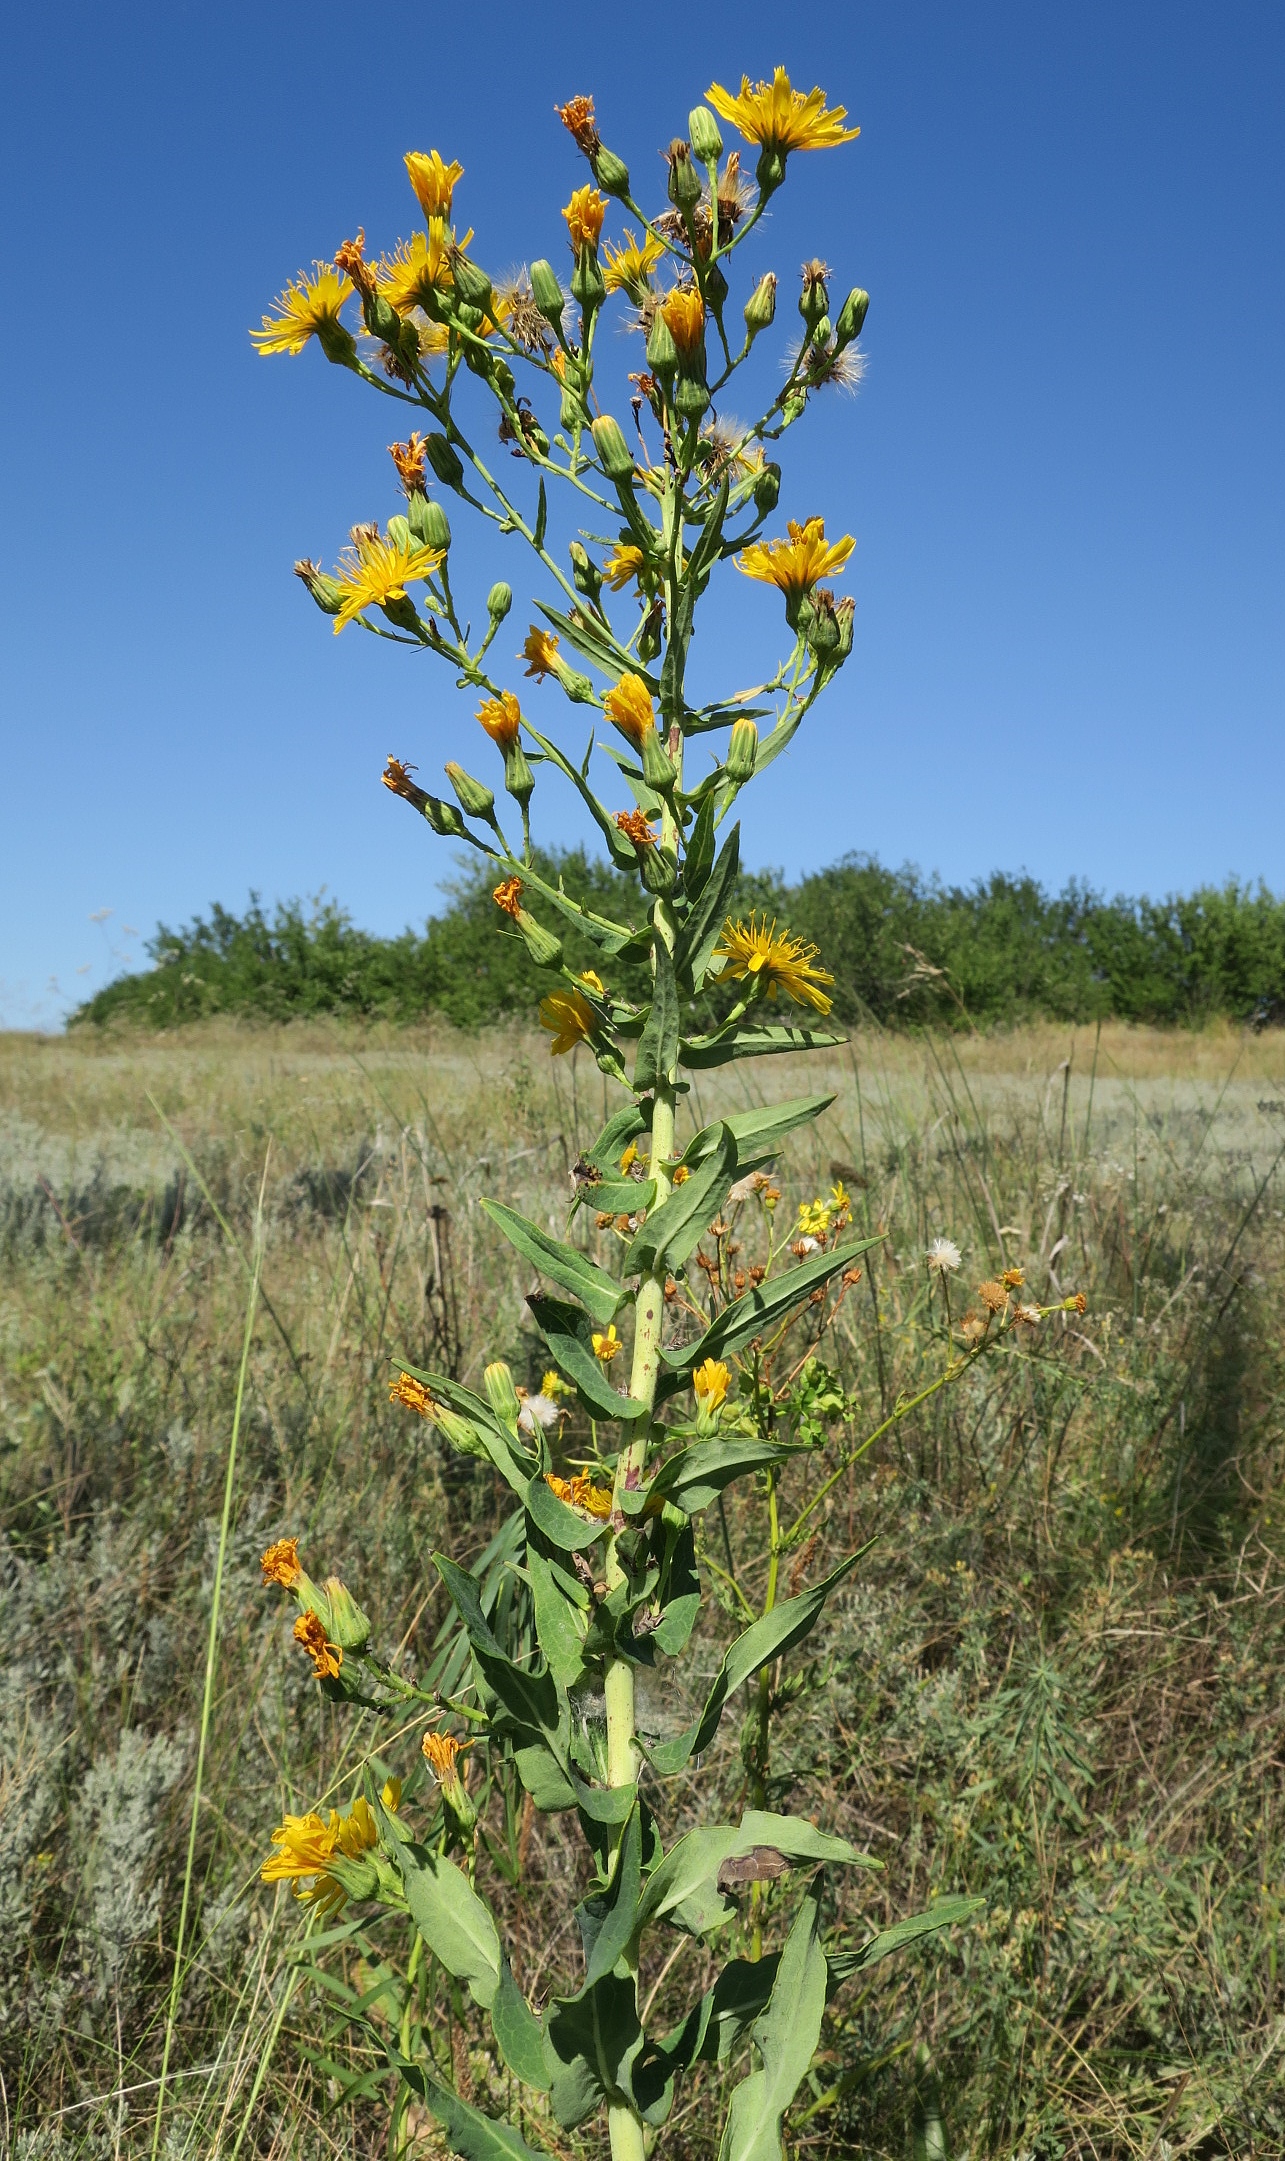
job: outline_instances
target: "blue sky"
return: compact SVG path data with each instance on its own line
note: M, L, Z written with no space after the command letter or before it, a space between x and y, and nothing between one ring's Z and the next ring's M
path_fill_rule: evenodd
M383 247L415 224L401 153L436 146L467 168L455 206L493 272L563 248L559 208L585 171L552 103L585 89L648 202L663 198L662 148L708 83L787 65L797 83L821 83L863 129L850 148L796 159L745 266L780 273L784 336L805 254L871 291L867 380L855 400L826 399L785 441L783 516L818 514L859 540L843 584L858 602L854 657L772 783L746 798L745 855L793 874L857 849L965 881L998 867L1152 893L1239 874L1285 890L1282 394L1285 186L1279 144L1285 17L1278 5L846 5L842 9L698 11L669 89L649 60L645 13L626 6L402 10L169 3L25 10L10 19L4 145L11 328L0 359L4 467L0 1023L44 1026L136 953L158 919L328 888L369 928L392 931L438 907L451 855L377 784L389 749L434 775L451 755L485 771L488 748L441 666L350 632L336 640L289 573L298 554L333 560L352 522L394 511L391 407L321 359L260 360L245 333L290 275L361 225ZM698 647L701 682L738 685L778 641L773 605L729 570ZM516 551L478 548L453 510L460 582L478 617L492 576L511 578L515 652L533 583ZM536 826L553 841L580 835L571 806L542 784ZM600 396L639 362L636 340L603 339ZM583 721L546 689L531 708L578 745Z

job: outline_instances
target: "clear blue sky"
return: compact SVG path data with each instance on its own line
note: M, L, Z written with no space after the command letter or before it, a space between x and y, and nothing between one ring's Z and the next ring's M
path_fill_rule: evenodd
M436 908L451 855L377 784L389 749L433 775L452 754L483 770L489 749L439 664L331 631L289 573L298 554L333 560L351 523L398 507L386 451L394 409L309 351L299 361L258 359L245 333L290 275L362 224L381 247L415 224L401 153L436 146L467 168L456 204L491 270L562 250L559 208L585 171L552 103L585 89L649 200L664 192L660 150L709 81L786 67L846 106L864 131L855 146L793 160L789 184L751 246L753 268L781 273L784 322L805 253L871 290L868 378L856 400L827 402L786 440L784 515L820 514L860 542L843 582L858 600L855 655L790 757L747 802L746 855L794 874L856 848L965 881L999 867L1153 893L1236 874L1285 888L1282 698L1285 11L1271 4L920 4L679 11L681 77L666 91L647 60L646 16L633 6L418 9L167 3L25 9L9 17L3 139L9 303L0 412L4 459L0 1021L49 1024L153 930L209 906L330 889L369 928L392 931ZM772 604L729 570L720 628L702 632L701 680L739 681L779 627ZM526 565L482 559L452 512L475 613L500 568L516 586L512 648L525 626ZM543 837L578 835L570 805L542 784ZM604 340L607 368L638 365L636 343ZM546 689L536 710L565 724L571 712Z

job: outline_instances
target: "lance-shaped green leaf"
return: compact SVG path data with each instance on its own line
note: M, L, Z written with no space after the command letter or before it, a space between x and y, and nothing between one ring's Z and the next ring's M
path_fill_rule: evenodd
M770 1025L738 1027L735 1031L684 1040L679 1047L679 1063L690 1070L709 1070L742 1058L833 1048L846 1042L845 1036L810 1029Z
M620 1158L630 1144L649 1128L649 1109L630 1101L610 1118L591 1147L585 1153L585 1162L605 1174L617 1171Z
M682 878L683 888L689 901L696 901L707 882L714 859L715 824L714 819L714 801L711 793L701 805L694 826L685 846Z
M532 1746L547 1753L555 1762L567 1795L557 1806L572 1806L573 1796L567 1783L565 1756L570 1733L570 1710L550 1671L535 1672L510 1660L483 1615L476 1580L442 1553L433 1554L433 1562L464 1622L478 1671L505 1714L498 1722L513 1734L519 1765L523 1749Z
M820 1116L836 1100L832 1094L785 1100L748 1111L730 1113L721 1123L729 1128L736 1142L738 1168L743 1168L753 1159L770 1158L778 1152L789 1133ZM687 1144L681 1161L692 1168L718 1147L720 1125L712 1125L699 1130Z
M584 1183L577 1191L577 1205L591 1207L602 1213L633 1215L650 1208L655 1198L656 1186L653 1180L638 1181L629 1178L601 1179L596 1183Z
M491 2008L500 1983L502 1958L497 1928L487 1906L452 1860L413 1843L405 1834L395 1814L376 1802L378 1819L387 1844L391 1847L411 1915L421 1937L448 1973L465 1984L482 2008Z
M499 1982L491 2008L492 2025L504 2062L522 2083L540 2091L548 2091L549 2079L544 2057L543 2028L515 1981L507 1961L502 1958Z
M558 769L576 790L604 837L610 854L619 867L632 868L636 861L633 845L623 838L606 809L590 787L584 773L571 764L557 746L526 721L527 732L540 747L544 757ZM553 897L551 890L535 877L526 866L513 862L513 870L525 882ZM604 951L620 950L596 939ZM555 905L562 907L561 901L555 899Z
M619 1394L613 1387L593 1350L591 1318L578 1307L544 1296L530 1296L526 1302L561 1373L576 1386L580 1399L591 1416L632 1421L647 1414L647 1405Z
M577 1298L595 1320L605 1325L613 1318L627 1294L623 1285L617 1282L581 1251L549 1235L519 1213L494 1200L483 1197L481 1206L513 1246L544 1275Z
M784 1461L798 1451L790 1446L754 1438L695 1442L668 1459L648 1485L620 1496L625 1514L640 1515L658 1500L668 1500L691 1516L704 1510L738 1477L750 1475Z
M723 928L739 874L739 848L740 828L738 823L730 832L683 928L675 953L675 969L681 979L697 990L701 987L715 945Z
M683 1769L693 1754L699 1754L712 1742L729 1696L766 1663L793 1648L811 1631L829 1596L869 1549L868 1544L847 1558L820 1583L777 1606L754 1622L729 1646L699 1718L682 1734L649 1750L649 1758L656 1772L670 1777Z
M688 708L683 721L683 735L694 735L733 726L738 719L761 720L775 711L772 707L757 707L736 703L724 703L696 709Z
M654 948L655 965L651 1008L636 1054L633 1085L639 1095L667 1079L674 1067L678 1049L680 1009L672 959L662 940L657 938Z
M967 1921L986 1905L982 1897L952 1896L939 1899L927 1910L908 1918L873 1936L853 1952L831 1951L828 1955L833 1991L859 1972L863 1972L886 1956L923 1937Z
M719 1886L719 1874L727 1862L752 1854L759 1846L773 1849L787 1860L873 1867L878 1866L843 1839L820 1831L804 1819L747 1809L739 1826L709 1826L695 1829L678 1840L647 1880L639 1906L638 1930L663 1919L693 1935L703 1935L732 1916L733 1900Z
M686 1646L700 1608L701 1589L695 1561L694 1534L689 1522L678 1528L666 1522L666 1553L661 1585L656 1596L663 1611L660 1624L644 1642L668 1656L678 1656Z
M654 697L658 688L655 678L641 667L636 656L626 651L613 637L608 626L600 621L578 613L575 619L537 600L536 607L573 648L605 674L617 676L624 672L640 673Z
M694 1250L712 1217L717 1213L733 1180L737 1158L736 1142L728 1126L724 1125L712 1148L698 1166L641 1225L630 1244L621 1266L625 1275L680 1268Z
M602 1520L588 1520L575 1509L562 1501L550 1488L542 1474L530 1481L526 1497L527 1510L534 1524L555 1546L566 1552L575 1552L589 1547L604 1536L609 1526Z
M408 2086L418 2096L441 2125L450 2150L467 2161L547 2161L545 2154L529 2146L516 2130L487 2116L441 2085L419 2064L408 2061L372 2027L366 2030Z
M707 1358L722 1359L742 1349L756 1337L764 1335L833 1275L846 1269L863 1254L884 1240L868 1237L816 1255L799 1265L753 1288L727 1306L695 1344L661 1352L665 1364L680 1371L682 1377L663 1375L657 1390L657 1401L663 1400L685 1385L689 1374Z
M768 2003L779 1963L779 1952L754 1960L731 1960L680 2026L659 2042L649 2041L633 2071L634 2096L646 2122L664 2122L672 2105L675 2076L700 2061L721 2062L731 2055Z
M526 1566L534 1600L537 1638L556 1683L566 1691L581 1685L585 1677L583 1653L588 1595L578 1584L579 1598L573 1598L559 1583L547 1558L528 1543Z
M478 1444L476 1452L486 1456L514 1491L523 1497L538 1460L528 1453L516 1435L498 1420L490 1404L448 1377L419 1369L399 1359L394 1361L396 1368L423 1383L433 1397L469 1424Z
M577 1910L586 1957L586 1977L580 1992L582 1996L611 1971L627 1949L634 1935L641 1884L642 1837L636 1799L624 1828L612 1881L605 1891L589 1896Z
M764 2012L755 2021L751 2033L760 2058L760 2068L744 2079L734 2092L719 2151L719 2161L782 2161L781 2121L810 2065L819 2039L825 2009L827 1968L819 1934L819 1901L810 1895L803 1903L781 1953L770 1999Z
M582 2122L605 2101L630 2101L630 2070L644 2040L637 2013L634 1979L607 1973L581 1995L550 2005L545 2018L545 2048L552 2110L559 2124L568 2129Z

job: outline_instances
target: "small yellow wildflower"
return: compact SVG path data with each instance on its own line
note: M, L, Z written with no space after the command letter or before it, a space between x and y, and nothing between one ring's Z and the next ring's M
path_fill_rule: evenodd
M592 1336L592 1345L595 1355L604 1366L609 1366L623 1348L623 1344L617 1333L614 1323L611 1323L605 1333L595 1331Z
M699 292L693 287L678 287L667 296L659 311L671 333L681 358L689 361L702 349L704 333L704 308Z
M557 657L559 640L556 634L531 626L520 656L528 662L525 673L542 681L549 673L556 673L560 664Z
M841 125L847 116L845 107L825 108L825 93L818 87L807 93L794 89L784 68L777 66L771 83L759 82L753 86L743 75L740 94L734 95L717 83L706 91L707 102L747 140L782 156L793 150L808 150L838 146L858 138L860 128L845 130Z
M476 716L480 724L496 745L506 754L518 743L520 735L521 713L518 698L510 691L502 691L498 698L484 699L480 705Z
M313 336L324 338L341 329L340 311L355 289L349 279L338 274L330 265L317 262L313 278L303 273L285 289L276 302L277 316L263 315L261 328L249 333L258 351L264 356L279 354L299 355Z
M302 1571L298 1558L298 1538L290 1537L273 1542L261 1557L262 1578L264 1585L275 1583L286 1589L292 1589L299 1581Z
M750 916L748 923L727 920L714 954L724 959L724 974L730 978L757 980L766 985L766 995L772 999L780 987L795 1003L809 1005L822 1014L828 1013L833 1003L827 992L835 979L815 964L817 948L784 932L778 933L776 923Z
M431 221L448 218L451 211L454 187L464 175L464 168L456 161L447 166L435 149L428 154L406 153L404 160L409 179L425 216Z
M818 1239L825 1236L829 1231L832 1213L830 1205L822 1199L807 1203L799 1205L797 1230L800 1237Z
M788 521L788 538L750 544L736 558L737 567L747 576L776 586L793 606L824 577L844 567L856 544L850 535L828 545L825 540L824 521L818 518L804 524Z
M571 1392L556 1369L547 1369L543 1375L540 1392L542 1396L551 1401L556 1401L566 1396Z
M333 1678L338 1676L343 1660L342 1649L328 1640L323 1624L315 1613L309 1611L299 1616L294 1625L293 1635L313 1661L314 1673L317 1678Z
M615 545L603 565L604 582L613 590L620 590L632 581L641 579L648 560L640 547L624 542Z
M422 1382L403 1372L391 1386L389 1400L403 1405L425 1418L432 1418L437 1408L430 1392Z
M605 693L603 703L607 717L640 753L647 733L655 728L655 717L651 698L644 681L634 673L626 672L614 687Z
M730 1370L724 1363L708 1357L693 1373L692 1380L698 1406L709 1414L721 1408L726 1398L731 1378Z
M539 1008L539 1024L552 1034L551 1055L561 1055L573 1049L580 1041L590 1039L597 1026L597 1017L582 994L575 990L568 992L559 991L551 993L541 1000Z
M598 1488L593 1486L587 1473L580 1473L569 1481L552 1474L545 1473L545 1481L556 1496L567 1505L580 1509L596 1520L606 1521L611 1514L612 1496L610 1489Z
M842 1181L838 1180L832 1188L830 1196L830 1205L835 1213L842 1213L851 1211L851 1199Z
M622 1175L627 1175L635 1163L642 1164L648 1162L648 1150L640 1150L637 1141L631 1141L622 1154L620 1159L619 1168Z
M625 228L624 244L616 249L609 241L604 250L603 278L607 291L623 291L640 306L650 295L650 274L664 252L663 244L658 238L650 237L640 247L631 229Z
M384 607L391 602L405 600L408 583L426 581L444 560L445 551L410 542L402 544L381 537L377 527L355 527L352 546L343 553L335 575L336 584L346 597L333 622L336 635L372 605Z
M582 985L592 993L601 998L606 996L605 986L595 970L585 970L580 973L579 980Z
M407 315L416 307L431 307L434 295L450 290L453 281L449 258L452 236L449 228L441 221L431 220L427 234L414 232L409 241L399 242L392 256L381 258L374 270L378 290L400 314Z
M676 1188L687 1182L691 1175L689 1167L684 1164L680 1164L674 1169L672 1184Z
M606 204L595 188L587 185L574 191L562 214L568 225L572 248L578 253L583 247L596 248L604 220Z
M326 1823L315 1811L301 1817L288 1815L271 1836L276 1850L260 1868L262 1881L292 1881L296 1899L316 1903L322 1911L336 1910L344 1904L348 1893L328 1871L337 1854L355 1860L376 1845L378 1834L374 1816L363 1796L358 1798L346 1817L331 1809ZM400 1800L400 1782L392 1781L397 1787Z

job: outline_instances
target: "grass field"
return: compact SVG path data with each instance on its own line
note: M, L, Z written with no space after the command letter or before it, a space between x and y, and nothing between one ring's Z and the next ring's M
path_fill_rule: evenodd
M832 1930L859 1939L944 1889L985 1898L978 1921L892 1960L835 2002L818 2068L791 2117L791 2154L911 2156L919 2042L931 2051L953 2155L1161 2160L1285 2155L1285 1542L1281 1492L1285 1038L1220 1030L1174 1035L1112 1027L913 1039L871 1031L779 1079L769 1060L689 1099L696 1120L760 1095L832 1088L835 1105L779 1175L789 1206L844 1177L861 1224L887 1237L828 1340L839 1412L819 1412L816 1445L838 1457L941 1364L921 1256L939 1233L964 1249L960 1289L1016 1264L1042 1300L1084 1290L1088 1313L1050 1323L897 1426L837 1488L807 1576L869 1537L878 1541L809 1644L808 1686L781 1716L772 1788L879 1860L833 1911ZM257 1210L263 1242L183 1968L158 2151L178 2156L387 2154L388 2074L345 2019L345 1989L395 2024L410 1946L388 1921L306 1945L306 1911L257 1879L280 1815L350 1796L366 1748L410 1766L419 1731L378 1735L319 1702L279 1603L259 1589L258 1552L287 1531L360 1593L382 1645L422 1671L444 1615L427 1556L440 1543L473 1560L503 1519L501 1496L386 1396L392 1355L474 1377L492 1355L539 1383L539 1341L523 1319L528 1278L477 1207L490 1190L542 1221L564 1220L571 1165L602 1119L602 1078L524 1035L210 1025L159 1037L0 1038L0 1491L5 1657L0 1669L0 2056L3 2138L21 2156L149 2154L184 1877L215 1564ZM559 1818L496 1820L488 1883L533 2000L571 1981L578 1858ZM683 2094L657 2152L714 2155L720 2066ZM644 1978L665 2026L702 1986L705 1952L680 1938L674 1961ZM484 2035L441 2010L442 2036L459 2083L500 2094ZM746 1779L733 1717L702 1772L732 1809ZM716 1530L752 1579L760 1527L751 1492ZM597 2151L593 2139L528 2122L527 2137L562 2157ZM714 1605L696 1679L712 1671L733 1623ZM409 2152L441 2150L412 2114Z

